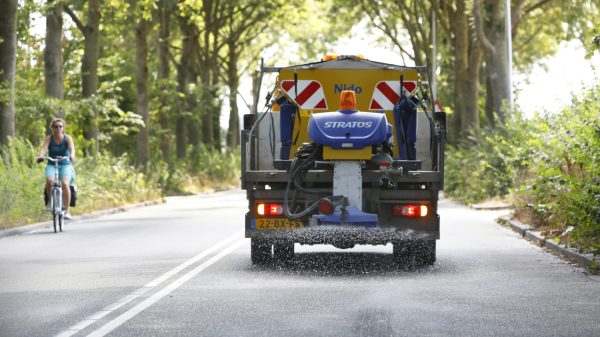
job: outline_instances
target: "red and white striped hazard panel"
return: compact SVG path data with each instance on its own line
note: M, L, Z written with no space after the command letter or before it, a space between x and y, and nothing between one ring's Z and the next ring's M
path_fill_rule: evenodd
M440 104L438 100L435 100L435 105L434 103L435 111L438 112L443 112L444 110Z
M296 81L290 80L285 80L281 82L281 87L289 97L293 99L300 108L306 110L314 110L327 109L327 104L322 86L318 81L310 80L297 80L297 89L295 86Z
M392 110L394 106L398 101L400 97L399 95L400 81L380 81L375 87L369 108L369 110ZM403 84L405 90L412 94L416 90L417 86L416 81L404 81Z

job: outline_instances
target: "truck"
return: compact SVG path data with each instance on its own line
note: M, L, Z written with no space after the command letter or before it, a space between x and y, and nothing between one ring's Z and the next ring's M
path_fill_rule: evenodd
M436 242L440 237L440 217L438 213L438 196L444 185L444 150L446 139L446 116L429 90L430 71L427 66L404 66L374 61L355 55L339 56L327 55L318 62L281 67L261 65L254 96L260 98L262 82L269 78L264 108L256 108L251 113L244 115L241 133L241 184L247 195L248 210L245 216L245 237L250 239L250 257L253 264L265 264L271 261L288 262L294 258L294 244L308 245L325 244L345 249L360 245L392 245L393 262L404 265L432 265L436 259Z

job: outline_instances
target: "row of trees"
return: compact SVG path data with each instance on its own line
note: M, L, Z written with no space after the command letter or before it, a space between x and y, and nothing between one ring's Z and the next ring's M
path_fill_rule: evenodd
M506 107L509 91L507 76L509 76L508 59L507 31L511 34L513 54L517 70L525 72L537 61L556 52L561 41L578 38L590 49L599 47L593 43L595 35L600 34L600 7L597 2L586 0L566 1L546 0L512 0L510 10L512 23L510 30L506 29L506 1L496 0L433 0L429 1L401 0L392 1L354 0L351 6L359 6L368 16L373 26L383 33L403 55L417 64L425 64L432 55L432 19L438 28L435 39L439 41L437 58L441 67L441 101L450 103L453 111L451 137L465 139L476 134L481 124L493 127L498 123L504 124L507 111Z
M277 44L274 60L292 47L308 56L321 53L326 42L336 39L335 24L325 21L332 4L312 1L205 0L201 1L179 0L142 1L90 0L63 1L49 0L43 5L33 1L1 0L2 68L4 92L11 100L3 100L0 140L5 144L9 136L28 136L33 143L39 141L26 130L36 118L23 116L26 95L32 95L41 100L47 100L50 111L43 118L47 119L55 115L66 117L80 132L85 155L94 155L101 149L117 152L135 152L138 163L145 164L150 160L155 146L163 160L181 159L198 152L200 147L220 150L223 144L232 149L239 145L238 89L242 75L252 75L263 50ZM226 99L229 104L229 128L223 135L219 123L222 105ZM45 36L39 37L32 30L38 15L46 16ZM44 81L44 92L27 90L40 87L42 73ZM135 143L126 139L128 135L136 135ZM300 48L292 46L291 41L299 41ZM295 30L300 24L308 29Z
M402 59L425 65L432 56L432 19L437 25L438 53L435 57L440 66L438 93L441 101L451 104L451 141L474 135L481 124L494 125L505 121L508 76L504 1L488 0L343 0L227 0L141 0L85 0L36 2L32 0L0 0L0 80L2 84L0 99L0 142L6 143L9 136L25 137L36 144L43 124L36 121L64 114L80 133L85 155L93 155L102 149L116 153L135 152L138 163L145 164L155 156L167 161L192 156L203 146L221 151L222 144L234 149L239 143L238 91L241 77L252 75L258 60L269 46L274 46L269 62L282 64L293 55L294 61L313 60L327 51L328 43L349 32L354 24L365 19L384 36L383 45L399 49ZM556 51L561 40L577 37L589 46L599 28L599 5L591 0L512 0L511 5L513 50L517 69L524 72L537 60ZM229 128L222 134L219 122L224 100L229 104ZM41 37L32 30L39 15L46 16L45 35ZM44 81L44 90L40 91L41 77Z

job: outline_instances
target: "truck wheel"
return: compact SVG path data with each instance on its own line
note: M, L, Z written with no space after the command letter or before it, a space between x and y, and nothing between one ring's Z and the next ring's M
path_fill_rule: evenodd
M433 265L436 260L436 240L419 240L415 242L416 262L420 265Z
M293 259L294 255L294 243L292 242L285 242L281 243L278 243L274 244L273 251L274 255L274 259L279 262L289 262Z
M407 241L393 242L393 257L395 262L399 265L403 267L414 267L416 260L415 262L414 246L413 241Z
M271 245L267 243L263 240L255 238L251 238L251 260L253 264L265 264L271 257Z
M436 260L436 240L410 240L406 241L403 241L393 244L393 253L395 262L404 267L409 267L409 268L429 265L433 265Z

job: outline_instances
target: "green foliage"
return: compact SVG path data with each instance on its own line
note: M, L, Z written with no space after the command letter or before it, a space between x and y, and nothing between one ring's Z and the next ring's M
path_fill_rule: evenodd
M524 6L526 17L519 26L518 32L513 42L514 61L515 67L522 72L527 72L535 64L536 60L540 60L557 52L561 42L566 40L579 39L588 53L588 57L591 57L593 49L593 40L600 30L600 6L598 2L586 0L573 0L571 1L549 1L531 11L527 5Z
M221 154L217 151L203 148L194 156L195 160L168 164L157 158L151 162L145 173L131 164L130 158L126 155L115 157L107 153L102 153L95 157L81 158L75 168L77 173L76 182L78 189L78 205L71 211L74 215L141 201L155 199L166 194L185 194L196 193L206 188L216 188L229 187L236 183L239 176L240 158L239 149ZM7 147L0 147L1 164L0 169L0 202L3 206L3 210L0 214L0 229L49 219L44 209L42 192L45 184L44 164L35 165L35 159L39 150L28 141L21 139L12 139Z
M34 144L39 144L45 136L49 121L53 118L62 115L67 124L66 132L74 138L77 150L88 148L93 145L92 141L84 137L85 118L91 118L96 110L97 120L100 132L100 148L108 150L114 153L120 153L125 152L113 140L118 137L124 136L129 137L137 132L143 124L140 116L132 112L121 110L116 99L106 99L100 96L94 96L82 99L69 99L61 100L45 97L35 90L31 91L23 90L15 97L16 105L16 126L17 134ZM17 84L20 89L29 86L21 79Z
M600 253L600 113L600 87L596 87L583 97L573 101L572 107L555 116L549 117L543 134L538 134L539 142L529 142L535 151L527 163L524 181L516 187L515 200L517 207L530 210L534 221L554 229L563 230L570 226L574 227L571 236L584 249Z
M132 167L126 156L116 158L106 154L102 154L94 158L82 158L75 167L77 174L76 183L78 187L78 206L71 212L76 214L160 197L162 193L157 182ZM19 139L11 139L10 145L0 148L2 163L0 167L0 201L3 206L3 210L0 214L0 228L4 228L42 220L50 219L44 210L43 199L43 191L45 183L44 164L36 165L34 161L39 151L30 142Z
M268 64L282 65L292 63L313 62L321 58L327 53L331 53L330 45L342 37L349 35L353 25L361 21L358 12L339 5L334 1L298 0L284 2L280 9L270 20L269 31L266 32L271 44L278 46L272 50L259 50L259 53L274 52L274 55L267 55L265 59Z
M495 196L503 197L510 195L513 199L519 215L526 216L529 222L555 232L560 233L570 226L574 228L563 241L575 240L578 246L598 254L600 250L600 113L600 87L595 87L582 97L574 100L572 106L555 115L537 116L531 119L524 119L517 115L507 122L506 127L496 130L486 130L480 137L481 141L471 148L450 147L446 162L446 193L450 196L469 203Z
M514 172L514 167L520 159L512 157L514 145L521 136L518 132L510 132L518 130L517 125L526 123L516 118L500 130L496 130L488 128L484 129L476 139L480 139L474 146L466 147L450 146L446 157L445 168L445 190L448 195L467 203L473 203L494 196L504 196L508 194L512 185L512 179Z
M593 31L592 36L588 37L590 41L584 41L584 46L586 50L586 58L589 59L597 52L600 53L600 22L598 22L594 28Z
M35 166L35 161L36 152L31 144L27 141L11 139L8 146L0 146L1 163L0 168L0 202L3 210L0 213L0 228L8 227L19 222L29 222L33 220L38 219L42 216L44 211L42 193L44 184L42 168ZM32 200L36 201L39 207L32 207ZM31 178L38 177L37 179Z
M156 169L158 161L154 161L154 166L151 170L155 172L162 172L161 185L166 194L183 194L196 193L207 187L216 188L220 188L235 185L240 175L240 149L232 150L228 150L224 153L202 146L196 149L190 146L188 149L188 160L184 161L174 162L167 166L163 166L163 171Z
M86 158L79 163L76 167L77 171L77 181L79 197L78 202L77 212L84 212L88 210L107 208L140 201L154 199L160 197L161 193L157 183L142 172L138 171L130 163L127 156L116 158L108 154L101 154L93 158Z
M240 164L240 155L239 151L227 151L226 153L222 154L214 150L210 150L203 146L200 149L199 153L191 156L193 159L189 165L190 171L195 174L200 176L204 176L209 179L225 181L229 181L238 177Z

